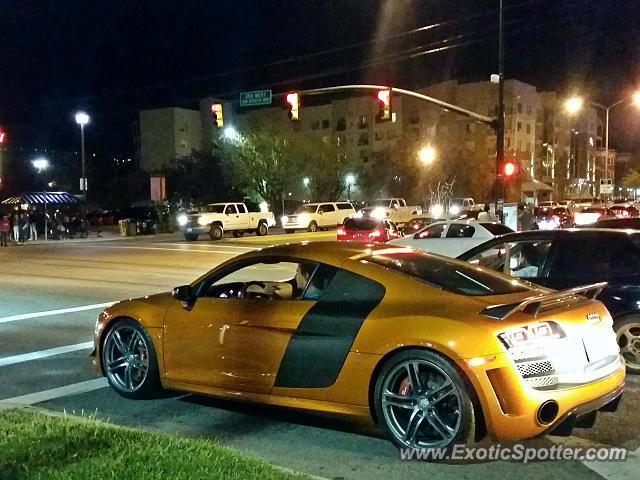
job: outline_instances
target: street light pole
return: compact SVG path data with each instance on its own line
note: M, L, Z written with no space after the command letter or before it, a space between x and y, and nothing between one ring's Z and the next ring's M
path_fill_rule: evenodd
M82 187L82 196L86 203L86 196L87 186L85 170L86 159L85 156L85 151L84 128L84 123L80 123L81 135L81 165Z
M498 211L498 204L501 198L504 203L504 186L501 171L501 167L504 162L504 137L505 117L504 94L504 47L503 43L504 39L503 24L503 0L499 0L499 27L498 50L498 107L496 123L496 192L495 196L496 200L495 209L500 221L504 221L502 210Z

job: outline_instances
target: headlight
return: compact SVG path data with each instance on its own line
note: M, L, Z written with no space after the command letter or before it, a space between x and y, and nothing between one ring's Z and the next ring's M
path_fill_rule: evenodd
M188 217L185 215L179 215L177 218L177 222L179 226L185 226L188 222Z
M526 347L540 341L555 339L565 337L565 334L559 325L554 322L543 322L510 329L498 334L498 337L507 349Z
M432 217L437 218L441 217L444 211L442 205L437 204L432 207L431 208Z
M454 215L456 215L460 213L460 207L456 205L450 207L449 212Z
M385 219L387 215L387 213L385 209L381 207L379 207L374 209L371 213L371 217L372 217L379 220Z
M209 223L207 218L203 216L202 216L198 218L198 224L201 226L209 225L207 224Z
M304 213L299 215L298 214L298 219L299 223L304 224L308 223L310 216L309 218L309 214Z
M284 215L286 216L282 216L280 220L281 220L281 224L283 224L287 222L288 220L288 216Z

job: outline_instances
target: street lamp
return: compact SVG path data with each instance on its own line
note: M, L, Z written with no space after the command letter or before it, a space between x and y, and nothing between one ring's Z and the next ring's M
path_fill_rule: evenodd
M418 153L418 157L421 163L425 165L429 165L435 160L436 156L436 151L433 146L428 145L421 148Z
M583 108L584 104L584 100L580 97L575 96L567 99L564 104L566 112L573 115L579 112Z
M351 194L351 187L355 182L355 178L353 174L348 174L346 177L347 190L347 194L348 200L350 200Z
M304 177L303 180L303 184L305 187L309 187L308 186L310 182L310 181L309 177Z
M91 121L89 116L86 112L80 111L75 114L75 120L78 125L80 125L81 133L81 160L82 164L81 171L81 192L84 199L86 202L87 185L85 171L86 156L85 153L85 144L84 127Z
M237 140L238 136L238 132L237 131L234 127L230 126L224 129L224 137L229 140L233 141Z
M45 170L49 168L50 164L47 158L39 157L31 161L33 167L40 173ZM45 190L44 201L44 238L46 243L48 240L48 229L47 206L47 196ZM37 240L37 234L36 237Z

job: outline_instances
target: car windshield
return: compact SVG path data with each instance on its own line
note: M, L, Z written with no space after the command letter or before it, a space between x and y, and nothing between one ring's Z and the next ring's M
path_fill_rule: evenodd
M209 213L223 213L226 205L224 204L211 204L206 207L206 211Z
M462 265L456 262L425 254L414 252L398 252L373 255L366 260L369 262L414 278L430 285L452 293L473 296L498 295L521 292L530 289L520 282L495 275L477 267Z
M381 224L378 220L367 218L348 218L344 224L344 228L350 230L372 230Z
M377 207L386 207L390 205L391 200L389 199L376 199L372 204L372 206Z
M295 213L297 214L310 213L308 214L315 213L318 206L314 205L305 205L298 208Z

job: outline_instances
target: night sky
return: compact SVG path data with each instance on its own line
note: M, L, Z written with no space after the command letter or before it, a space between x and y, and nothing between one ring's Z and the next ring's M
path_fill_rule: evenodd
M0 0L0 125L8 132L12 147L75 148L78 135L72 112L82 107L94 118L87 132L88 148L105 153L125 154L131 151L131 125L140 109L172 105L195 106L198 99L209 94L235 100L239 91L267 87L277 91L350 82L373 82L412 87L452 78L474 81L487 79L497 66L497 0L271 0L253 1L173 0ZM506 76L565 93L580 91L603 103L611 103L640 85L640 0L505 0ZM613 115L612 146L640 151L640 112L622 109ZM445 45L456 46L448 50L408 59L403 52L427 50ZM406 35L396 35L416 28L443 22L439 27Z

